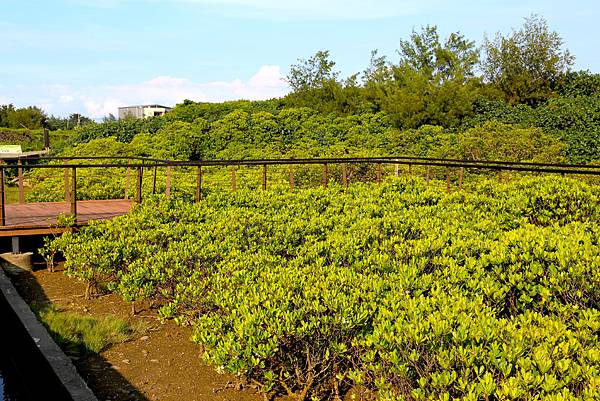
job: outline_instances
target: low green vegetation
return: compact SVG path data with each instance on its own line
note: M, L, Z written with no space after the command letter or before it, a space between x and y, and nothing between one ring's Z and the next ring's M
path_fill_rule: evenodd
M0 128L0 144L3 145L21 145L22 151L36 151L43 150L44 146L43 137L43 129L37 129L32 130L26 129L18 129ZM74 131L59 130L50 132L49 137L51 146L56 149L62 149L76 136Z
M600 398L600 274L600 188L567 178L524 178L505 184L482 180L471 189L446 195L443 183L403 177L381 184L355 184L349 188L255 191L242 190L236 194L214 192L196 204L176 199L154 198L135 208L129 215L102 222L93 222L76 234L66 233L49 246L64 253L67 273L119 294L127 301L155 300L161 316L194 326L193 340L203 346L205 359L219 369L258 383L265 394L289 393L299 400L334 399L356 385L366 388L381 400L584 400Z
M337 399L357 385L381 400L538 400L551 401L600 399L600 187L592 181L509 173L510 183L489 180L490 172L468 170L463 190L447 194L442 169L432 169L429 183L419 166L394 178L391 165L383 167L384 184L374 185L374 165L349 165L350 188L342 188L340 166L330 166L330 189L319 188L322 166L294 166L295 191L289 190L287 166L268 166L268 191L260 191L261 167L238 167L238 193L231 193L231 171L216 167L203 169L203 202L193 204L197 169L171 169L171 196L153 195L151 169L146 170L143 182L144 203L125 216L87 226L48 242L42 252L50 261L62 252L68 274L88 282L88 297L96 287L119 294L128 302L152 299L161 317L194 327L193 341L203 346L205 360L219 369L250 380L267 396L287 393L299 400ZM165 116L141 120L107 118L102 124L83 120L77 115L75 134L54 153L64 156L138 156L177 160L400 156L590 164L600 162L600 76L586 71L572 72L573 57L541 17L531 16L520 29L485 40L482 49L458 32L441 39L435 27L427 26L401 41L397 64L374 52L366 71L341 80L328 51L320 51L292 66L287 78L293 92L281 99L211 103L184 101ZM127 180L126 160L121 168L77 170L78 199L132 198L134 194L134 171ZM64 199L64 169L41 169L26 171L29 201L55 201ZM11 105L0 108L0 126L73 126L74 118L51 120L32 109L15 109ZM97 323L58 315L50 320L86 349L102 349L102 342L83 338ZM113 338L106 332L125 333L129 330L116 322L105 322L92 337ZM165 193L167 169L160 167L155 192Z
M490 160L556 162L565 161L564 146L561 141L537 128L527 128L494 122L460 132L429 126L414 130L401 131L391 126L383 113L348 117L321 116L308 109L287 109L276 116L265 113L251 115L241 111L232 113L210 125L206 121L197 120L193 123L178 122L168 123L154 134L142 133L135 136L131 142L120 142L114 137L95 139L64 150L63 156L95 156L99 155L130 156L142 156L173 160L289 158L410 155L428 157L462 158L472 160ZM127 171L123 168L78 169L78 199L109 199L125 197ZM58 201L64 199L64 171L60 169L37 169L28 174L30 185L34 188L27 195L28 201ZM195 188L195 169L177 167L172 169L174 190L192 200ZM230 172L226 169L213 168L204 170L207 191L228 187ZM296 166L295 173L298 184L308 186L318 185L321 174L316 167ZM375 166L359 166L349 172L352 182L373 179ZM283 185L290 178L287 168L272 167L269 173L269 185ZM251 169L240 169L240 184L260 183L259 168ZM152 192L152 170L146 170L143 186L146 196ZM163 194L165 186L165 168L159 168L156 191ZM130 175L128 196L132 199L135 189L134 176ZM339 180L341 176L338 165L331 170L331 177ZM242 176L244 170L249 173L248 177Z
M80 355L88 353L98 353L112 345L128 341L137 330L128 322L113 315L100 318L85 316L70 312L60 311L53 307L47 307L37 311L37 316L47 329L53 338L61 348L71 355Z

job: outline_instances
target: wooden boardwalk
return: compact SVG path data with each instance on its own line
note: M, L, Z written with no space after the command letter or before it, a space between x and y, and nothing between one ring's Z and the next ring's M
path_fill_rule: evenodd
M237 189L236 167L262 167L262 190L267 190L268 166L289 166L289 185L291 190L295 189L294 166L322 166L322 187L327 188L330 179L334 178L329 166L338 164L341 168L341 184L346 188L351 180L347 169L349 165L362 166L366 163L375 167L376 182L380 184L384 177L384 165L394 165L394 175L399 176L399 166L407 166L409 175L413 175L412 166L421 167L427 181L440 175L440 169L445 169L446 192L452 192L454 182L458 181L457 190L462 190L464 177L468 170L497 171L499 180L503 171L562 174L589 176L600 176L600 165L562 164L477 160L446 159L404 156L395 156L356 158L345 157L341 158L283 159L197 160L180 161L120 156L84 156L80 157L47 157L47 161L62 161L62 163L45 163L20 157L11 164L0 164L0 237L14 237L13 242L17 242L19 236L59 233L71 229L57 226L57 217L61 214L77 216L77 226L87 224L89 220L108 219L128 213L134 203L142 203L144 170L152 181L152 194L156 194L157 174L158 166L166 172L164 195L168 198L171 194L171 181L172 168L196 168L195 202L202 201L203 167L229 167L231 171L231 188L234 193ZM134 200L78 200L77 192L78 188L77 169L106 169L126 169L124 194L134 193ZM25 175L32 169L56 169L64 171L64 202L25 203ZM19 204L6 204L5 176L11 168L17 170ZM452 178L453 172L458 172L457 180ZM103 163L96 162L103 159Z
M9 204L5 206L6 214L6 221L4 226L0 226L0 237L59 233L65 230L63 227L57 227L57 218L61 213L69 216L71 204L67 202L45 202L43 203ZM77 225L85 225L91 220L95 220L108 219L128 213L134 201L128 200L118 199L116 200L85 200L77 201Z

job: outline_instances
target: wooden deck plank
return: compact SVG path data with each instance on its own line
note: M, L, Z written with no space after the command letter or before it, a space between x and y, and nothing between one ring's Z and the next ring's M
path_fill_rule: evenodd
M12 204L6 206L6 224L0 227L0 237L20 235L33 235L46 232L51 233L56 231L57 217L62 213L66 215L70 215L70 204L66 202L44 202L42 203ZM77 224L86 224L90 220L108 219L128 213L134 203L130 200L116 199L118 200L86 200L77 202L77 209L78 215Z

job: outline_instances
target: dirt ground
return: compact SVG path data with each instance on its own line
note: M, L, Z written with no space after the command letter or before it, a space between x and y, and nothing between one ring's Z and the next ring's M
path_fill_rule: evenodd
M111 314L121 317L148 328L128 342L115 345L97 355L88 355L72 361L99 400L122 401L129 400L146 401L260 401L264 398L251 388L236 389L237 382L234 377L217 373L213 367L202 364L200 356L201 347L190 341L191 328L178 326L172 322L161 323L153 310L142 310L132 319L129 306L113 293L88 300L83 297L85 286L82 282L69 278L61 272L52 273L46 270L39 270L32 273L12 269L8 272L18 291L28 303L40 306L52 304L58 309L96 317L101 317Z

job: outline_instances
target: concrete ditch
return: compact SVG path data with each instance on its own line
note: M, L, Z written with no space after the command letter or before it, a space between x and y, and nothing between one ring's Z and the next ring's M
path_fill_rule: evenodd
M0 345L8 356L12 370L16 373L14 379L21 395L18 401L41 400L46 399L56 401L98 401L85 382L78 373L71 361L53 340L45 328L38 320L27 304L20 296L2 268L0 268L0 314L2 321L0 332Z

